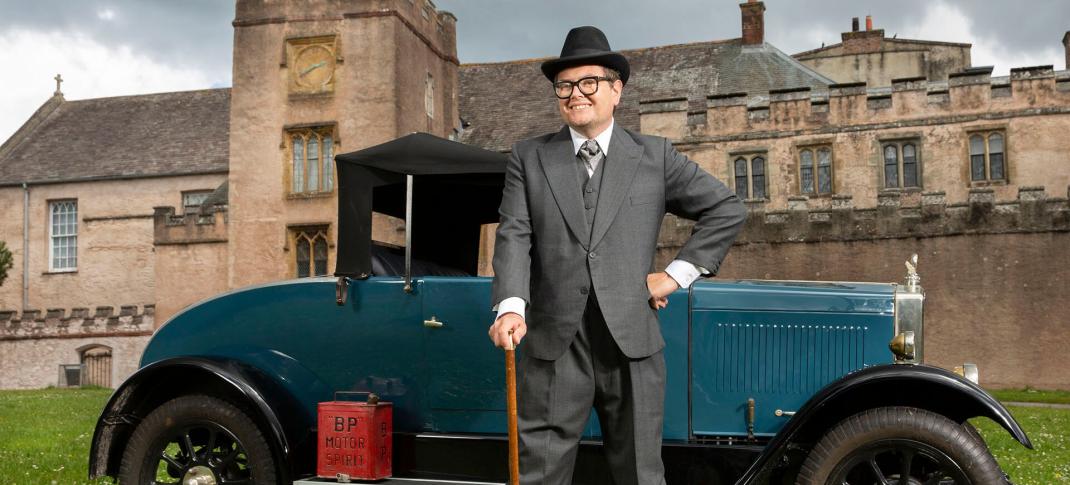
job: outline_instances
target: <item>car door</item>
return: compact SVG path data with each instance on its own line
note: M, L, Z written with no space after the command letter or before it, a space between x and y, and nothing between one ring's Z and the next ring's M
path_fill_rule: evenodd
M491 277L423 277L420 286L422 292L426 366L428 378L428 400L434 431L446 433L506 433L504 352L493 346L486 333L495 316L490 299Z

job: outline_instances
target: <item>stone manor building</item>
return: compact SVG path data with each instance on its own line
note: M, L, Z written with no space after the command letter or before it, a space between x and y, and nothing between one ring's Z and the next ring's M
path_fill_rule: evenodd
M140 351L155 328L185 307L214 294L253 284L333 273L337 222L333 155L378 144L418 130L493 150L507 151L514 140L559 129L560 121L537 59L463 65L456 56L456 18L425 0L307 0L277 3L237 0L234 27L232 88L67 101L60 88L0 149L0 237L14 253L14 265L0 291L0 388L42 387L80 377L86 382L114 387L136 369ZM906 257L917 252L927 297L927 358L938 366L977 362L983 386L1070 387L1070 378L1056 370L1061 349L1070 345L1070 303L1063 297L1070 274L1070 138L1070 72L1049 66L1019 67L1003 78L970 63L970 45L889 38L868 19L863 31L856 21L841 43L790 55L765 41L764 2L741 3L741 37L625 51L634 71L615 118L626 128L670 138L678 148L737 191L751 210L746 229L722 268L722 278L902 281ZM658 261L667 264L689 233L690 223L669 216L663 224ZM373 237L387 245L405 241L397 220L377 218ZM494 227L486 226L482 261L489 261ZM1070 62L1070 34L1062 37Z

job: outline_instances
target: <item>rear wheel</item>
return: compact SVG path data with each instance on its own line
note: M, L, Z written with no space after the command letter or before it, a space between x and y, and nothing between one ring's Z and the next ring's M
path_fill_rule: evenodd
M252 420L238 408L225 401L204 395L181 396L165 403L151 412L136 428L127 445L120 468L119 481L122 485L173 484L219 485L227 484L266 485L275 483L276 475L271 453L265 438Z
M850 417L839 423L819 441L804 462L797 479L798 485L855 485L859 484L904 485L982 485L1006 483L1003 473L983 442L978 440L961 425L935 413L911 407L886 407L868 410Z

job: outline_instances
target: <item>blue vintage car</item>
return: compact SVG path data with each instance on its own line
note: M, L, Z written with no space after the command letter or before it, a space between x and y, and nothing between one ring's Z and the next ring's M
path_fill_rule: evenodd
M507 478L504 356L486 337L492 318L489 277L477 277L479 225L497 221L504 167L503 156L423 134L415 134L337 158L339 182L338 255L335 275L278 282L234 290L191 306L161 326L145 349L140 370L117 389L98 421L90 453L90 476L117 476L121 483L291 483L316 473L316 403L332 400L338 391L370 392L393 404L395 477L499 483ZM923 293L912 262L905 284L789 281L706 280L671 295L668 307L660 312L667 368L663 454L669 483L932 484L1009 484L981 437L965 420L981 416L995 420L1026 448L1032 444L1009 412L976 384L976 368L965 364L957 373L923 364ZM596 418L592 415L577 465L575 483L607 483ZM403 251L371 243L371 211L405 218L407 243Z

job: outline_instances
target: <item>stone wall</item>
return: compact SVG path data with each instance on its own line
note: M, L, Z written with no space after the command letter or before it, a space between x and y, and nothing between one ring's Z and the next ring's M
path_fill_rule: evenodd
M103 346L111 349L111 385L116 388L137 369L141 354L151 335L155 325L154 305L134 306L121 306L117 314L112 306L102 306L91 309L85 307L68 309L28 310L21 312L0 309L0 389L27 389L59 385L59 365L80 363L82 350L95 346Z
M840 197L832 209L809 209L803 197L785 211L752 210L746 226L721 268L720 279L753 279L902 282L905 275L904 263L911 254L919 254L919 270L926 293L925 314L926 363L949 368L967 361L979 364L982 386L996 388L1009 387L1070 388L1070 375L1062 371L1063 356L1070 343L1070 299L1065 298L1070 269L1070 205L1066 197L1047 197L1044 187L1021 188L1017 200L997 201L989 189L973 189L967 203L948 204L943 193L927 193L906 203L897 194L884 196L875 209L855 209L849 197ZM671 261L691 232L692 223L669 216L663 226L658 252L659 268Z

